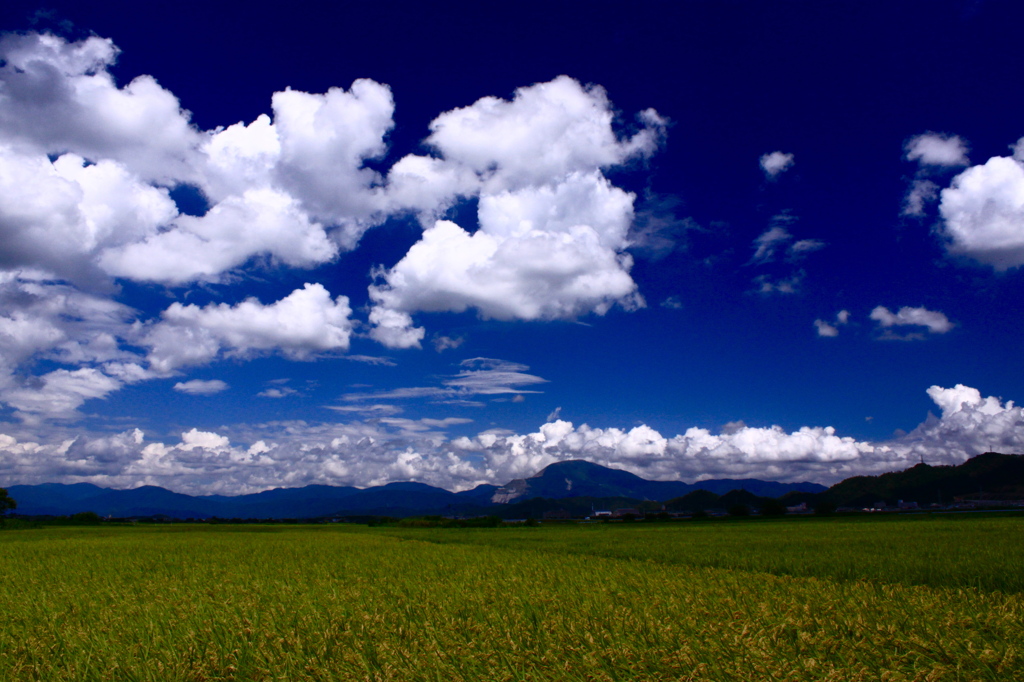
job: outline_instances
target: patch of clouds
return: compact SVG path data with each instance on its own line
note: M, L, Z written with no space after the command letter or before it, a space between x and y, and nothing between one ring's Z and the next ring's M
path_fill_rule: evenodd
M539 391L527 390L521 387L547 383L547 380L535 375L525 373L529 366L490 358L473 358L461 361L460 365L463 369L455 376L444 380L443 385L476 395L518 394L525 393L538 393Z
M965 166L969 164L967 143L957 135L926 133L911 138L905 145L905 158L909 161L915 161L924 166L943 166L948 167Z
M806 255L825 248L827 245L824 241L815 239L804 239L797 241L790 245L786 252L791 260L797 260L806 256Z
M5 142L27 153L41 155L72 150L94 161L109 159L131 168L144 180L167 184L194 177L198 151L204 136L191 124L189 112L182 109L177 98L159 85L151 75L139 76L120 89L107 69L115 63L119 50L110 39L94 36L72 43L51 34L4 34L0 39L0 134Z
M349 393L342 396L342 400L353 402L369 400L396 400L419 399L428 399L452 396L456 392L440 387L424 386L422 387L403 387L373 392L365 392Z
M222 357L246 357L258 352L277 352L299 360L325 350L347 350L351 326L346 298L331 301L319 284L267 306L249 300L235 306L171 306L160 320L143 321L140 313L116 302L115 278L179 286L230 279L240 267L314 267L353 247L364 230L384 220L387 204L382 176L365 165L386 153L385 136L393 126L390 88L366 79L319 95L288 90L272 96L273 116L206 131L196 127L175 96L147 75L120 86L110 72L120 52L111 40L94 36L75 43L50 34L26 33L0 36L0 236L5 244L0 262L0 324L5 330L3 359L0 363L0 399L25 419L72 418L84 400L104 397L121 386ZM188 185L205 199L209 208L197 216L180 213L169 190ZM54 361L66 366L36 377L28 373L36 360ZM150 348L149 363L136 349ZM283 324L277 332L267 324L273 320Z
M441 114L430 125L431 134L425 142L441 154L445 161L472 170L483 185L485 195L541 185L572 174L620 165L630 159L648 157L657 150L664 136L667 121L651 108L637 114L638 131L629 137L619 136L613 126L615 113L604 89L596 85L584 86L565 75L551 81L517 89L510 101L487 96L468 106Z
M136 311L104 297L86 293L40 272L15 270L7 272L0 271L0 401L14 408L19 419L34 423L47 419L74 419L80 416L77 409L87 400L105 397L125 385L149 378L150 373L136 363L141 359L122 348L122 342L132 334L131 321ZM55 369L40 375L33 375L22 370L40 359L72 367Z
M177 216L177 210L166 189L151 186L140 180L119 162L103 159L88 165L83 157L67 153L52 161L43 153L27 153L5 143L0 128L0 235L6 244L0 259L0 267L8 270L37 268L69 280L90 284L106 278L94 258L95 253L129 244L148 235Z
M514 320L543 320L572 319L588 313L605 314L616 303L629 311L645 305L629 273L633 259L625 251L625 237L632 215L632 197L597 175L573 175L554 188L524 189L516 195L509 193L480 199L480 229L472 234L453 222L441 221L424 231L423 236L392 269L381 273L369 292L375 306L370 322L378 326L371 335L388 347L407 347L422 340L423 330L411 328L411 312L462 312L474 308L485 319Z
M927 392L941 412L940 416L930 415L912 431L885 441L869 442L839 435L833 427L805 427L789 432L779 427L750 427L740 421L730 423L717 434L696 426L670 438L647 426L598 428L562 420L557 413L534 432L522 434L493 429L451 439L443 431L470 422L460 417L405 419L392 417L347 423L282 422L209 431L194 429L182 433L180 443L148 442L137 428L110 436L87 435L48 442L0 434L0 477L12 483L89 482L112 487L160 485L191 494L233 494L255 492L274 487L296 487L313 483L368 486L411 480L455 490L467 490L481 483L500 484L533 474L551 463L579 458L634 473L649 479L698 481L717 478L756 478L786 482L809 481L830 484L854 475L870 475L908 468L923 460L933 465L958 464L983 451L1020 452L1024 447L1024 411L1012 402L984 396L976 389L958 384L951 388L932 386Z
M928 206L939 198L939 185L930 180L922 179L916 179L912 184L905 198L902 214L917 217L922 217L926 215Z
M783 225L779 224L773 224L769 229L760 235L754 240L753 244L755 252L751 259L752 263L758 264L772 262L775 258L777 253L783 245L791 241L793 237ZM778 221L773 219L773 223L778 223L784 221Z
M812 253L825 247L826 243L817 239L806 239L796 240L788 228L799 219L788 211L772 216L768 229L757 237L752 244L754 253L747 265L773 270L772 274L765 273L754 277L755 291L763 295L780 294L788 295L798 293L802 281L806 275L804 270L793 270L794 265Z
M344 413L360 413L370 415L392 415L399 414L403 412L402 408L389 403L374 403L376 404L356 405L326 405L325 408L334 411Z
M393 359L381 356L372 356L357 354L349 354L345 356L346 360L377 366L395 367L397 364Z
M660 306L668 309L677 310L682 308L683 304L681 300L678 296L669 296L661 302Z
M950 254L966 257L1001 271L1024 265L1024 156L1018 152L1018 158L1004 157L993 157L983 164L970 167L955 177L951 185L941 191L939 209L942 222L940 233L946 240L946 247Z
M191 395L213 395L225 391L230 387L223 380L200 380L199 379L176 383L173 387L174 390Z
M149 348L148 362L155 371L166 373L185 366L205 364L220 356L241 358L276 351L292 359L307 360L325 352L348 350L351 331L350 310L347 297L339 296L333 300L322 284L306 284L279 301L265 305L252 297L236 305L213 304L203 307L174 303L162 313L161 319L146 331L140 343Z
M765 295L779 294L788 295L792 295L798 293L802 282L805 276L805 272L801 270L786 277L774 278L768 275L760 275L754 278L754 283L756 287L755 291L760 294Z
M794 241L794 237L787 227L797 222L797 217L788 212L784 212L772 217L768 229L753 241L754 252L749 264L760 265L772 263L778 260L781 255L785 254L787 260L791 262L797 261L816 251L823 249L828 245L823 241L816 239L803 239Z
M688 234L692 232L707 232L692 217L681 218L677 215L683 202L676 196L659 196L649 190L645 192L641 208L635 212L634 219L627 238L630 252L657 261L667 256L678 248L686 248Z
M434 119L422 155L408 155L386 169L387 136L394 127L394 100L389 86L364 78L319 94L288 89L272 94L269 114L208 130L200 129L175 96L147 74L121 85L111 73L120 52L111 40L95 36L76 42L46 33L0 36L0 237L4 239L0 276L44 280L45 304L17 302L0 307L0 316L14 333L7 345L17 351L0 362L0 400L24 414L73 416L84 400L103 397L121 386L219 360L275 353L298 360L347 350L353 327L348 301L312 283L277 302L216 303L202 307L174 303L156 320L116 303L119 279L181 288L234 281L245 271L318 267L355 248L365 231L393 216L415 214L425 228L423 238L392 268L378 272L371 287L370 337L391 348L419 348L426 332L413 322L413 313L475 309L482 317L512 320L570 319L645 305L630 274L635 196L610 182L604 172L644 161L662 146L668 121L649 108L624 126L603 89L564 77L518 89L509 100L489 96ZM479 229L474 234L439 217L463 200L477 200ZM201 210L180 212L171 191L185 186L206 202ZM89 300L95 309L84 320L43 311ZM67 365L49 375L25 377L27 367L41 358ZM47 387L31 400L29 384ZM104 304L109 320L97 322ZM54 399L50 410L41 396Z
M927 215L929 206L937 200L940 223L936 231L949 254L978 262L1001 272L1024 265L1024 143L1012 144L1013 155L992 157L983 163L971 166L960 172L942 190L936 180L939 175L968 165L967 145L960 137L928 133L914 138L906 145L906 159L919 163L919 169L908 191L903 208L904 215L920 217Z
M432 343L435 349L439 353L443 352L446 350L454 349L459 347L463 344L465 339L462 337L452 337L439 335L432 338Z
M822 319L815 319L814 324L819 337L833 338L839 336L839 326L849 324L850 314L846 309L838 311L832 324Z
M778 150L773 152L764 154L760 157L759 164L766 177L770 180L774 180L780 175L795 165L795 156L791 153L785 153Z
M879 327L888 331L881 338L885 339L906 340L918 340L924 338L920 332L910 332L901 336L890 329L894 327L903 327L922 328L931 334L944 334L952 330L955 326L943 313L929 310L923 307L902 307L895 313L883 306L877 306L870 314L870 318L878 323Z
M421 327L414 327L411 315L405 312L377 306L370 311L369 322L372 326L369 337L389 348L396 349L421 348L421 342L425 335L425 329Z
M426 169L414 207L425 226L424 235L393 268L380 271L369 292L374 305L371 336L387 346L398 348L418 346L424 331L412 325L411 313L476 310L482 318L506 320L574 319L592 312L603 316L614 304L632 310L645 305L629 273L633 260L627 252L636 196L611 184L602 171L653 155L664 136L666 121L651 109L638 114L639 131L626 138L616 133L613 110L604 90L563 77L517 90L510 101L488 96L465 108L446 112L433 121L427 144L439 154L430 161L406 159L398 163ZM479 229L472 233L452 221L436 220L440 210L460 196L477 196ZM439 184L433 211L425 209L423 191L438 174L452 181ZM409 172L401 174L402 187L411 182Z
M278 399L284 398L293 395L298 395L299 391L290 387L284 386L279 387L272 387L265 389L257 394L258 397Z
M382 417L380 422L389 426L397 428L404 432L412 432L443 431L452 426L468 424L473 422L473 419L452 417L440 419L428 418L424 418L416 420L411 419L388 417Z
M904 144L905 160L918 163L918 169L905 197L902 214L908 216L920 218L927 215L929 206L939 198L939 186L932 178L946 174L949 170L968 165L968 144L957 135L926 133L913 137Z
M814 324L817 330L817 335L820 337L836 337L840 334L838 328L820 319L815 319Z
M123 382L95 368L81 368L76 370L58 369L39 376L30 376L15 384L5 387L2 393L4 402L16 410L16 415L28 424L36 424L45 419L77 419L81 416L77 410L86 400L103 398L122 387Z
M173 229L148 235L145 239L106 250L98 257L99 265L110 275L138 281L153 281L176 286L199 280L215 282L220 281L224 273L236 269L258 254L266 254L272 263L301 268L308 268L333 260L339 249L329 238L322 225L313 221L293 197L272 188L247 190L243 195L229 197L212 208L203 216L180 215Z
M542 392L531 388L548 382L544 378L527 373L529 366L499 359L478 357L464 360L459 363L460 369L457 374L442 377L439 386L406 387L370 392L357 392L343 395L341 400L351 403L379 404L394 400L428 400L436 404L442 404L475 407L485 406L474 396L492 396L507 397L513 400L519 395ZM343 411L361 411L364 406L345 407Z

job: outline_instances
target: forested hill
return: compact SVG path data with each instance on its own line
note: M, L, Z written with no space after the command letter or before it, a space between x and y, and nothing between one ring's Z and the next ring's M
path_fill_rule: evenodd
M873 476L862 476L846 479L820 494L818 499L839 506L862 506L882 501L893 504L898 500L914 501L921 505L936 503L951 504L957 496L994 500L1021 499L1024 495L1024 455L991 453L976 456L957 466L932 466L922 463L903 471Z

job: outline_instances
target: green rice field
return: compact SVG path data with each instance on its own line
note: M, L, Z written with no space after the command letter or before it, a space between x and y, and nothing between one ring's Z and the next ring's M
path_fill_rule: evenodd
M1024 679L1024 517L924 516L892 519L798 519L577 525L483 529L373 528L346 525L292 526L177 525L0 530L0 680L1007 680Z

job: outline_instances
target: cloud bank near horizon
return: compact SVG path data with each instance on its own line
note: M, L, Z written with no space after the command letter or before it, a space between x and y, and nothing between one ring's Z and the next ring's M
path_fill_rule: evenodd
M648 479L697 481L718 478L756 478L786 482L811 481L830 484L854 475L876 474L907 468L923 460L931 465L958 464L984 451L1024 452L1024 410L1011 402L983 396L974 388L958 385L949 389L933 385L927 392L942 413L929 417L909 433L884 442L868 442L838 435L833 427L806 427L788 433L778 426L759 428L734 423L717 435L697 426L670 438L643 424L628 430L575 425L555 416L528 435L490 429L471 437L448 438L444 429L469 420L381 418L340 424L288 422L232 427L225 434L194 429L182 433L180 443L148 442L139 428L108 436L84 436L51 443L23 441L0 433L0 479L10 483L90 482L109 487L158 485L189 494L244 494L277 487L298 487L309 484L372 486L398 481L416 481L453 490L466 490L482 483L500 484L532 475L551 463L577 458L632 472Z

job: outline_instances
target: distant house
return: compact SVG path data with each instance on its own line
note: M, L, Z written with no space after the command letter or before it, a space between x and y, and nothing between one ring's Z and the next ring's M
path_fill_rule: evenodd
M800 504L792 506L787 506L785 510L789 513L805 513L809 510L806 502L801 502Z
M608 518L612 517L612 512L605 510L600 510L596 511L592 511L591 517L596 518Z

